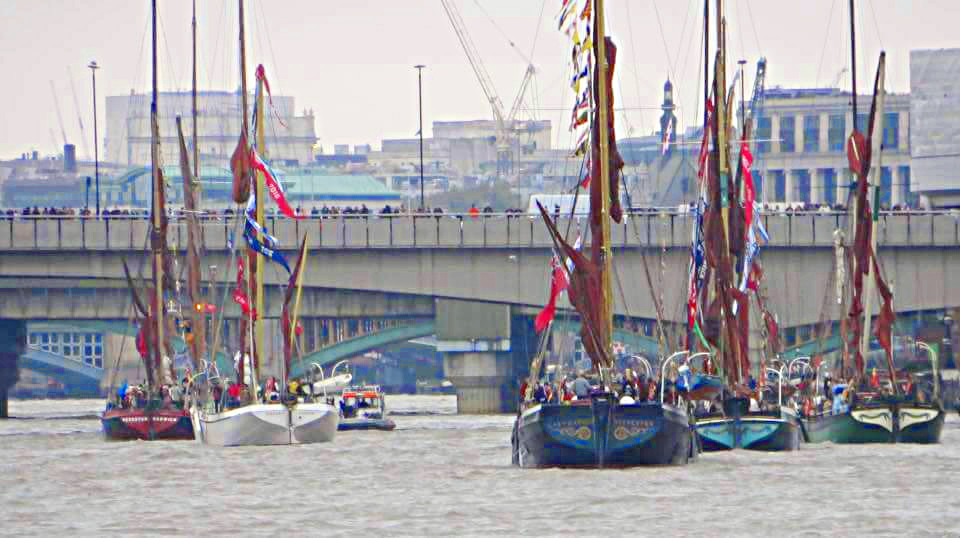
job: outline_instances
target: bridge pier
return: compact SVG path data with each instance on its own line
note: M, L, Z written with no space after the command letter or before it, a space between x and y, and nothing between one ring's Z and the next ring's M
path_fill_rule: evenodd
M482 414L501 413L513 411L514 402L511 396L514 381L511 374L513 369L512 354L503 352L487 351L483 352L444 352L444 374L456 387L458 414Z
M19 379L18 358L26 346L26 325L25 321L9 320L0 320L0 419L9 418L8 405L8 390L15 385Z

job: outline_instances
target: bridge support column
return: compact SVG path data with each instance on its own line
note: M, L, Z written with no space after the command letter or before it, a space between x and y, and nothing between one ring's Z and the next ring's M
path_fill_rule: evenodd
M23 352L26 346L26 325L25 321L0 320L0 419L8 418L8 390L13 387L19 379L18 358Z
M488 352L448 352L444 354L444 374L456 387L458 414L485 414L510 412L514 409L513 400L510 396L513 380L510 374L513 370L512 355L508 353L487 351Z

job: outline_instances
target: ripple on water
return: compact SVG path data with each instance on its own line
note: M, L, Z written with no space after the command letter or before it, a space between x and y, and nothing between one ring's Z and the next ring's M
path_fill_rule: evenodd
M883 445L854 446L806 445L794 453L727 452L704 455L691 466L592 471L567 469L521 470L510 466L510 415L457 416L455 399L448 396L389 396L387 401L397 423L396 431L341 432L332 444L219 449L192 442L105 442L99 432L100 401L13 401L12 412L31 419L0 422L0 444L6 457L0 464L0 499L6 511L0 533L47 535L237 534L266 535L285 533L346 535L361 531L389 535L525 535L653 533L667 535L935 535L960 534L960 504L954 490L960 476L960 421L949 417L941 446Z

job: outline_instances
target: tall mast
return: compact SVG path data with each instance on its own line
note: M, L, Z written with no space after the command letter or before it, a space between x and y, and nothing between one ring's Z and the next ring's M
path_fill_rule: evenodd
M196 8L196 0L193 0L192 9L192 90L192 112L193 134L192 132L193 146L194 178L199 182L199 158L198 135L198 120L197 91L197 31Z
M255 269L255 284L254 288L255 300L255 311L259 314L254 319L255 352L254 369L256 375L255 384L260 378L260 361L256 359L257 355L265 353L264 340L264 325L263 321L264 305L264 263L257 258ZM267 150L265 145L264 124L263 79L258 77L256 97L256 137L257 151L263 159L267 160ZM255 178L255 219L258 224L264 225L265 180L262 173L258 171L253 173Z
M875 129L870 133L872 161L875 157L875 164L871 164L871 173L874 181L867 180L867 200L875 200L871 216L870 252L876 254L877 242L877 231L879 203L879 186L881 182L882 168L882 140L884 129L884 110L885 92L884 88L885 68L885 52L881 52L877 78L877 105L875 111ZM873 297L876 285L877 275L869 263L866 272L866 290L864 294L864 318L860 344L860 355L866 359L869 348ZM869 196L872 188L874 197Z
M245 137L249 134L249 127L247 113L247 92L246 73L245 50L244 19L244 0L238 0L239 6L239 37L240 59L241 84L242 106L242 132Z
M150 319L153 323L152 337L153 359L151 367L156 368L162 364L162 347L164 342L163 259L162 229L164 216L162 204L163 188L159 165L158 89L157 34L157 0L152 0L152 94L151 117L151 161L152 183L152 219L151 246L153 257L154 296L152 300L153 306Z
M610 187L609 132L607 74L609 68L606 50L605 17L602 0L595 0L596 17L595 28L597 38L599 110L598 116L599 120L600 170L599 179L601 183L602 202L600 210L601 228L601 250L603 267L601 275L602 283L602 297L601 312L604 324L602 342L604 356L610 357L612 352L611 341L613 330L612 253L610 246ZM609 384L609 372L601 372L605 382ZM609 369L611 364L604 365Z
M709 115L706 104L709 99L709 18L709 6L710 0L704 0L704 108L704 134L708 128Z
M849 0L849 6L851 42L851 58L852 94L853 122L853 130L856 130L857 120L857 107L856 56L855 25L855 0Z

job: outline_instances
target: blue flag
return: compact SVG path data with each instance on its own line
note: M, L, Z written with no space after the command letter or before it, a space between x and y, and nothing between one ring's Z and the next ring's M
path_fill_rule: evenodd
M249 247L256 252L281 265L290 273L291 270L287 262L281 253L265 245L262 245L256 238L253 232L253 228L249 226L245 228L244 237L247 242Z

